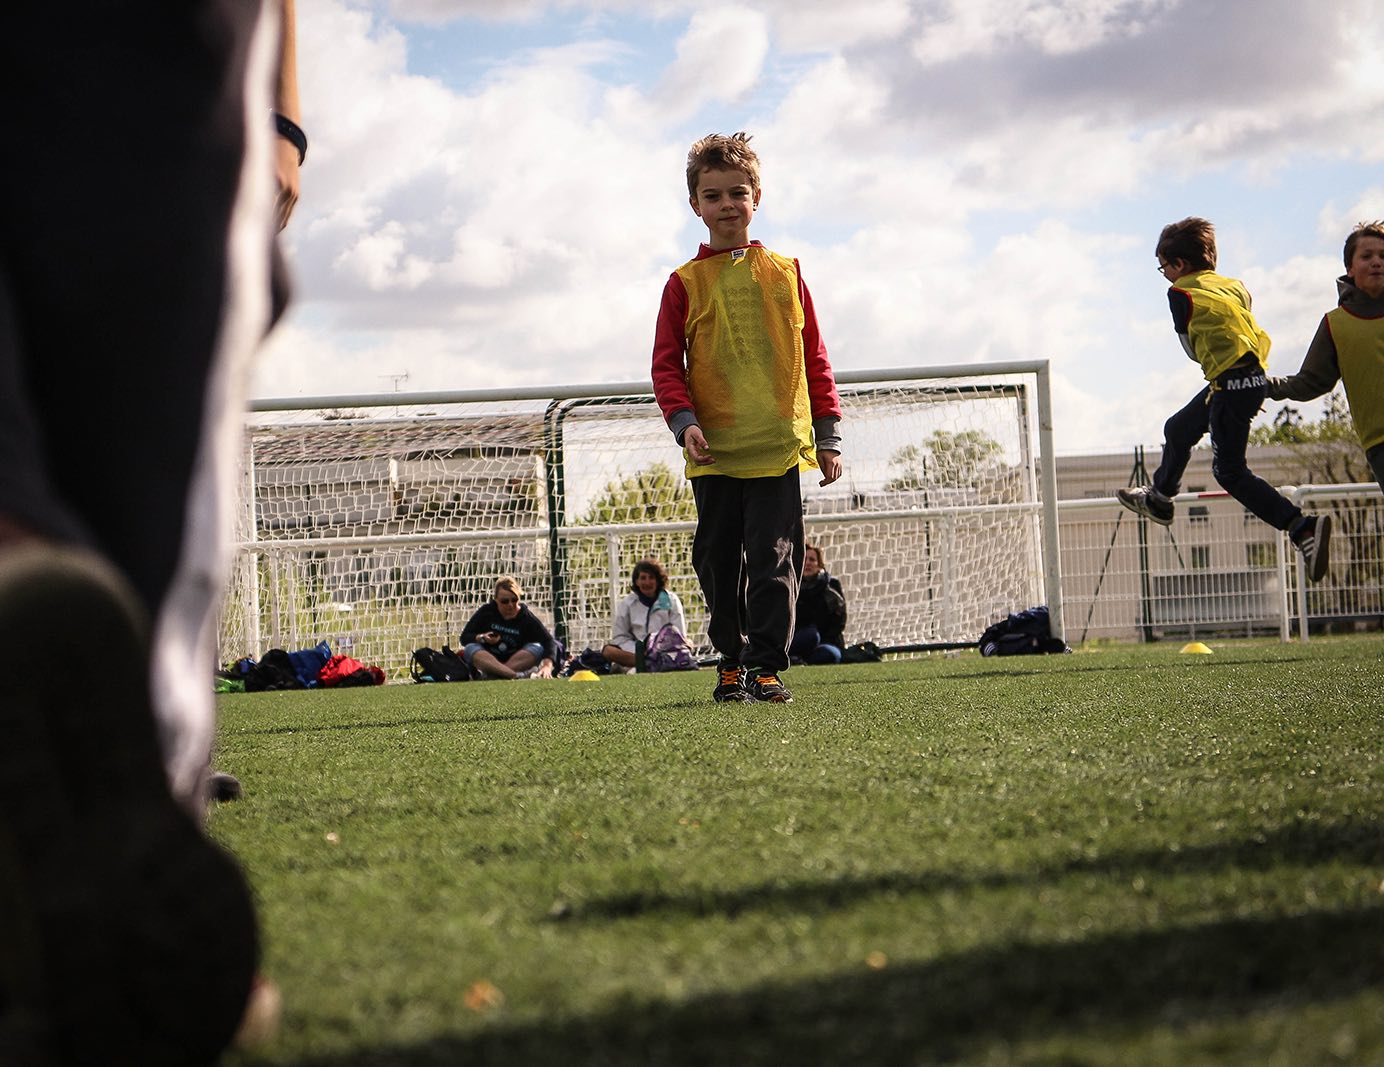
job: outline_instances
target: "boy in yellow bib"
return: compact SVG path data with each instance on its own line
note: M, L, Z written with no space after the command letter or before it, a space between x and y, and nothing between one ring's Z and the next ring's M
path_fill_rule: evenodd
M673 273L664 287L652 359L653 390L669 427L684 451L699 517L692 557L709 611L709 636L720 657L714 700L788 702L792 697L778 675L786 668L805 549L799 471L820 468L822 486L840 478L839 399L810 298L796 261L776 254L748 238L748 228L761 197L759 162L746 134L707 136L691 146L686 173L691 206L710 233L694 258Z
M1384 220L1359 224L1347 238L1344 247L1345 275L1337 280L1339 306L1324 316L1296 375L1268 378L1268 393L1273 399L1310 400L1330 392L1338 381L1343 381L1354 425L1375 478L1384 490Z
M1329 515L1308 516L1247 467L1246 452L1251 422L1261 408L1267 389L1265 373L1271 340L1252 317L1250 295L1241 281L1214 273L1217 257L1214 228L1208 220L1191 217L1163 227L1156 249L1160 272L1171 284L1168 294L1175 329L1188 356L1200 365L1208 385L1165 422L1162 459L1150 485L1117 491L1123 505L1161 525L1172 525L1175 497L1193 448L1209 430L1213 452L1213 473L1218 483L1250 512L1277 529L1286 531L1305 559L1310 579L1318 582L1327 572L1331 519Z

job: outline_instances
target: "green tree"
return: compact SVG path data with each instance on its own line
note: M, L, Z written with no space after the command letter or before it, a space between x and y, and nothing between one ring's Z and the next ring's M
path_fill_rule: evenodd
M665 463L658 463L651 467L617 481L611 481L589 506L585 515L576 521L578 525L600 525L616 523L644 523L688 521L696 518L695 505L690 485L680 472L675 472Z
M640 525L685 522L697 518L692 490L682 472L658 462L647 469L608 482L572 526ZM609 607L601 591L610 589L609 569L611 564L605 537L573 535L564 538L560 549L562 570L565 578L566 614L570 626L582 612L584 602L588 613L598 604L595 616L604 624L609 622ZM619 538L618 572L627 576L637 561L650 556L661 560L673 575L690 575L692 532L655 531L623 534ZM697 607L683 589L684 605L694 615ZM700 623L689 618L689 626L695 630Z
M893 491L935 488L964 488L993 480L1005 470L1002 446L982 430L967 430L956 432L940 430L928 436L921 445L905 445L890 457L890 468L900 472L886 482L885 489Z
M1286 406L1279 411L1270 425L1258 425L1251 430L1250 444L1292 446L1293 461L1290 472L1300 484L1320 484L1369 481L1373 480L1344 397L1337 391L1327 396L1320 421L1306 421L1297 408Z

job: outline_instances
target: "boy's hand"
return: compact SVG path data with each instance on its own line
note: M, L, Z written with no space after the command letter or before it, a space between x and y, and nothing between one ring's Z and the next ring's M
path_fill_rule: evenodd
M825 486L839 479L843 470L840 453L832 450L820 450L817 455L820 470L823 476L819 483L820 486Z
M299 196L299 159L296 147L284 138L275 136L275 169L278 192L276 200L276 220L277 230L282 231L286 226L293 211Z
M699 426L694 424L687 429L684 434L684 445L693 461L699 465L707 465L714 462L714 457L710 451L706 439Z

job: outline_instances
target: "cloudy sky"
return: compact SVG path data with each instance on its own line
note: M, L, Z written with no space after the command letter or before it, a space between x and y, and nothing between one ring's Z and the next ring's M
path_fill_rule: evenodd
M1221 271L1244 278L1274 344L1271 371L1294 371L1322 313L1333 304L1342 238L1356 220L1384 216L1384 0L759 0L739 4L700 0L297 0L304 125L312 139L299 207L285 239L297 275L297 303L263 355L254 390L261 397L622 381L645 377L662 283L706 234L687 204L683 173L688 143L705 132L749 130L763 161L764 196L751 235L800 260L835 367L849 369L1043 358L1054 367L1058 450L1086 451L1158 442L1163 419L1200 387L1198 373L1176 344L1152 249L1162 224L1196 213L1218 224Z

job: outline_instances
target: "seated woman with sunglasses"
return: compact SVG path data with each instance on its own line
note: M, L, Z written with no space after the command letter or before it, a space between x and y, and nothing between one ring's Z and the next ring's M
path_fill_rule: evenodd
M461 632L462 656L475 677L505 679L533 676L547 678L553 675L555 641L545 624L522 602L522 591L516 579L510 576L503 576L496 581L493 598L476 611Z

